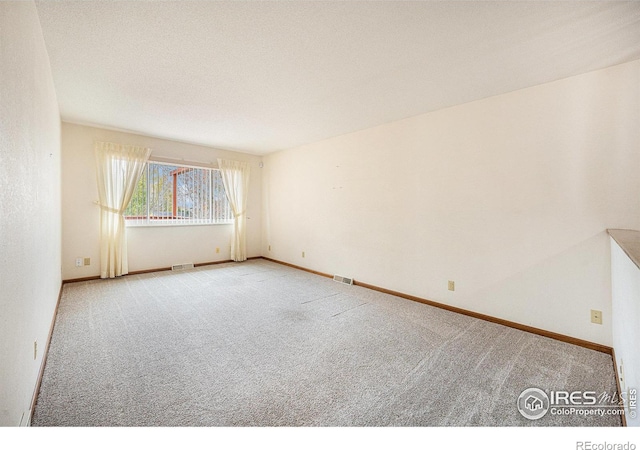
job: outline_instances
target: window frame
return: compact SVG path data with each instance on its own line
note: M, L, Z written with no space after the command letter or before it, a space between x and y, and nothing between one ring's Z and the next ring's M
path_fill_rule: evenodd
M168 219L164 220L160 219L154 220L150 219L149 182L150 165L154 164L175 167L176 169L189 168L210 171L210 184L211 194L209 200L211 207L211 214L215 216L213 206L214 202L213 197L213 172L221 173L219 168L193 163L185 162L181 160L171 161L160 159L149 159L145 165L144 170L146 174L147 182L146 218L142 219L129 219L123 213L125 221L125 227L130 228L157 227L173 227L196 226L208 226L229 225L233 224L233 213L229 204L230 216L227 221L214 222L212 217L211 222L199 223L185 223L175 222L181 219ZM229 201L225 191L225 200L228 204Z

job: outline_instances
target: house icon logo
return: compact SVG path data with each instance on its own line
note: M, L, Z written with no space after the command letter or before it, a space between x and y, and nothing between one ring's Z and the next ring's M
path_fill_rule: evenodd
M533 411L537 411L543 408L543 402L539 398L532 395L528 395L530 396L525 399L525 406L528 410Z
M549 398L545 392L537 388L528 388L522 392L518 398L517 405L520 414L524 417L531 420L536 420L545 416L549 409Z

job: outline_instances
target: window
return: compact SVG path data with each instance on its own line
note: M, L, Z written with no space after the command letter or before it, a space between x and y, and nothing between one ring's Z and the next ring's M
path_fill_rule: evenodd
M215 169L187 166L179 166L156 162L149 162L146 167L137 185L130 202L124 214L127 225L188 225L229 223L233 221L233 215L224 188L222 178L219 171Z

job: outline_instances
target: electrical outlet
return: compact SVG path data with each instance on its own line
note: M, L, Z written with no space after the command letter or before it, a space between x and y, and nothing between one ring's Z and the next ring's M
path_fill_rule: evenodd
M268 246L268 251L271 251L271 245Z
M83 265L83 258L76 258L75 265L77 267L82 267Z
M35 340L33 346L33 359L36 360L37 356L37 340Z
M216 253L220 253L220 248L216 248Z
M449 280L448 283L448 290L451 291L455 291L455 282L451 280Z
M92 260L88 257L84 258L84 265L86 266L90 265L91 261Z
M602 324L602 312L598 310L591 310L591 322L595 324Z
M302 252L302 256L304 259L305 255L305 253L303 250Z

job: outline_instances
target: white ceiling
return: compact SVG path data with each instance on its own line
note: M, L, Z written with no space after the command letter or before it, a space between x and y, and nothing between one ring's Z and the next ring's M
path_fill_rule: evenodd
M49 54L63 120L107 127L249 153L264 154L431 111L583 73L640 58L640 2L541 2L267 1L37 1L37 5Z

